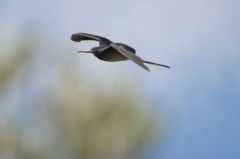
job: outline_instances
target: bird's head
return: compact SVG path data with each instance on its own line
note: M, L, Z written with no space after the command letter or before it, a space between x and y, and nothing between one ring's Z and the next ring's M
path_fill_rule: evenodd
M91 53L95 54L99 52L100 51L100 47L93 47L93 49L92 47L90 51L79 51L77 52L84 53Z
M91 52L94 53L98 53L100 51L100 47L93 47L92 49L91 47Z

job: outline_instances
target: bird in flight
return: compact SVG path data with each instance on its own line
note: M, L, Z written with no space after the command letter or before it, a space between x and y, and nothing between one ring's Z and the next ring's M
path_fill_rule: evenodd
M71 36L71 40L77 42L78 42L86 40L91 40L98 41L100 46L91 48L91 50L87 51L79 51L77 52L86 53L91 53L99 59L105 61L113 62L120 61L130 60L144 69L148 71L150 71L149 69L144 63L155 65L167 68L171 68L169 66L161 64L143 60L138 56L136 54L136 50L131 47L125 44L121 43L117 43L113 42L107 38L96 35L85 33L76 33Z

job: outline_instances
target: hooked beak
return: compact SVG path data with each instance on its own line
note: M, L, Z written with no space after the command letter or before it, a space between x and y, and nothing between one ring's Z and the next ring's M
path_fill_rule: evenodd
M78 51L78 53L93 53L91 50L89 51Z

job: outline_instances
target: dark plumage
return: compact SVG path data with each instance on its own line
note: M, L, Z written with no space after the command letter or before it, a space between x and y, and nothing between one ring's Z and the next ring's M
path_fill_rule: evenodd
M80 52L87 53L91 53L95 55L98 59L105 61L111 61L111 62L128 60L129 59L131 60L138 65L148 71L149 71L149 69L144 63L160 66L168 68L170 68L169 66L156 63L143 60L138 56L136 54L136 50L131 47L125 44L119 43L115 43L108 39L100 36L84 33L76 33L71 36L71 40L76 42L80 42L86 40L94 40L99 42L99 46L98 47L94 47L89 51L78 51Z

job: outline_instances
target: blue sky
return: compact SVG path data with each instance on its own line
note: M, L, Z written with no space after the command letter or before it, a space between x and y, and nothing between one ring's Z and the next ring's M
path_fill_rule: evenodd
M147 60L163 63L171 66L171 70L160 69L150 65L151 73L145 72L130 62L110 64L99 61L92 57L82 55L78 62L83 63L83 69L92 73L90 76L97 78L104 76L103 82L113 84L118 77L132 78L140 87L141 94L147 101L153 110L157 110L164 115L169 126L169 132L164 142L167 148L159 152L160 143L156 144L152 158L173 159L177 158L194 159L202 158L210 159L240 158L240 134L239 117L240 109L240 75L239 71L240 65L240 9L239 11L240 1L236 0L204 0L200 1L186 0L180 1L176 0L164 1L151 0L147 1L128 0L116 1L105 0L99 1L94 0L52 1L43 0L39 1L24 0L20 1L9 0L0 2L1 34L10 44L11 38L20 34L38 30L41 38L46 41L41 50L46 51L50 45L59 49L63 45L74 53L81 48L86 49L93 44L81 45L73 43L69 40L71 34L77 32L87 32L105 36L115 41L126 43L134 47L139 55ZM54 54L53 58L59 59L63 56Z

